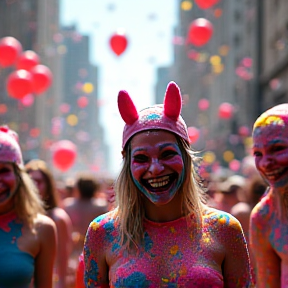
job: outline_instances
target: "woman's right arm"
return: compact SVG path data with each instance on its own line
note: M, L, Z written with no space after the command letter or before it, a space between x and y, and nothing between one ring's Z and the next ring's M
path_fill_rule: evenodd
M280 287L280 279L281 263L280 259L273 249L269 241L269 232L271 228L265 219L267 218L261 214L260 214L259 210L254 208L251 215L250 220L250 233L249 231L250 239L250 251L252 252L255 263L256 284L257 288L276 287Z
M85 266L84 279L86 287L92 287L90 288L99 287L104 288L109 287L109 271L108 266L106 260L106 256L105 237L106 233L105 228L101 224L101 220L98 221L99 217L90 223L86 234L84 246L84 264Z

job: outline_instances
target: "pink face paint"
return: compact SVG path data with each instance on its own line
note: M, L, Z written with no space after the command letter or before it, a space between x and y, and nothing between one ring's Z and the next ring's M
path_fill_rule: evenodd
M288 184L288 127L280 117L273 116L267 119L261 123L259 121L258 126L254 127L253 136L253 143L254 141L253 151L255 159L255 163L257 168L262 175L266 178L269 183L270 187L283 187Z
M172 133L161 130L154 131L142 132L132 138L131 147L131 172L134 183L143 194L153 203L161 205L166 204L172 200L183 182L184 176L184 165L181 152L176 139Z

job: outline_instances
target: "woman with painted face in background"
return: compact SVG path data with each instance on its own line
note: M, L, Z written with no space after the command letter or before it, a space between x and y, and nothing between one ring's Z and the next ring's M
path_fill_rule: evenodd
M54 222L48 217L44 215L45 213L42 202L35 186L28 174L24 171L23 166L22 153L19 146L17 134L6 126L1 126L0 129L0 288L18 287L25 288L32 287L51 288L53 267L56 253L56 228Z
M196 160L195 153L191 151L186 124L180 115L182 104L180 89L174 82L170 82L167 87L163 105L156 105L138 112L127 92L120 91L118 97L118 105L121 116L126 123L123 133L123 167L115 183L116 198L118 207L92 221L87 231L84 248L85 276L86 287L240 287L250 287L250 265L247 247L241 227L237 219L225 212L210 208L204 204L203 195L194 166Z
M263 198L253 209L250 217L250 240L251 248L256 264L256 282L257 288L268 287L288 287L288 104L280 104L266 111L255 121L253 129L253 152L257 169L269 185L269 189Z

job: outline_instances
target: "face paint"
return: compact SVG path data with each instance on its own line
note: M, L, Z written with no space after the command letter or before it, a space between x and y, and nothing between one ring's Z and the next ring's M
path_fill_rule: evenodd
M134 136L131 142L131 162L130 167L133 180L138 189L153 203L157 205L162 205L166 204L172 200L183 182L184 178L184 165L182 155L175 136L169 132L161 130L154 130L142 132Z
M11 210L14 205L14 201L13 197L15 194L17 190L18 184L18 179L16 174L14 168L13 164L4 162L0 162L0 212L1 214Z
M279 188L283 187L288 184L288 127L281 118L273 116L273 119L267 120L266 118L265 123L261 122L258 126L254 127L253 136L253 151L255 159L255 163L258 170L267 180L270 186Z

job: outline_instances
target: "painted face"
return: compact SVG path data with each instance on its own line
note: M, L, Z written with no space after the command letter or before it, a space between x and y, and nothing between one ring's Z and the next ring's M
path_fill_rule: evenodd
M276 187L280 188L288 185L288 127L282 120L277 123L255 127L253 133L253 141L254 143L253 150L255 161L256 166L259 172L266 178L269 183L270 187Z
M32 170L34 171L30 171L29 174L32 179L36 185L39 191L40 195L42 199L45 199L46 195L46 182L44 176L40 170Z
M14 204L14 196L17 190L18 186L18 178L15 172L13 164L5 162L0 162L0 213L4 213L9 211L13 208Z
M155 130L151 131L146 131L135 135L131 142L131 163L130 167L133 180L140 191L153 203L157 205L164 205L171 201L177 192L183 182L184 176L184 165L181 152L175 136L171 133L163 130Z

